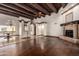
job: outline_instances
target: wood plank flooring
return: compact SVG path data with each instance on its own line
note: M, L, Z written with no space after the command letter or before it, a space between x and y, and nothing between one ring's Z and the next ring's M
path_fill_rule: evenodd
M14 39L18 40L17 43L15 40L15 43L6 45L1 47L0 48L0 55L3 56L79 56L79 45L76 45L65 41L58 38L52 37L45 37L39 36L41 37L34 37L22 39L16 38ZM20 39L22 41L18 42Z

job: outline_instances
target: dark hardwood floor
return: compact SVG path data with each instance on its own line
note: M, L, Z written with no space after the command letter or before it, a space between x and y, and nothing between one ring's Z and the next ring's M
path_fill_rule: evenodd
M8 44L7 42L5 46L1 46L0 49L0 55L3 56L79 56L79 45L76 45L65 41L54 37L33 37L29 38L19 39L19 37L15 40L15 43L10 42L13 44ZM19 41L16 42L17 39Z

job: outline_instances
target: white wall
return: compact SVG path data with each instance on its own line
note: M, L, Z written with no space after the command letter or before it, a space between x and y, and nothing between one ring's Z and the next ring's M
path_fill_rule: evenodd
M73 14L73 22L75 20L79 20L79 5L76 6L67 12L63 14L64 18L65 21L65 15L66 15L72 12ZM70 4L65 8L63 10L67 9L71 7L75 5L76 4ZM68 7L68 8L67 8L67 7Z
M51 16L45 15L47 16L35 19L35 22L39 22L46 21L47 23L47 35L56 36L63 35L63 29L60 25L60 24L65 23L65 15L66 15L71 12L73 12L73 20L79 20L79 5L75 7L69 11L65 13L62 15L61 13L65 11L76 4L72 3L71 3L67 5L64 9L62 8L61 7L59 11L56 15L56 13L52 13Z
M63 30L61 26L59 25L64 22L62 15L61 16L60 11L58 14L52 13L52 15L48 17L46 17L48 23L46 24L48 25L47 28L47 35L56 36L63 35L63 31L62 33Z

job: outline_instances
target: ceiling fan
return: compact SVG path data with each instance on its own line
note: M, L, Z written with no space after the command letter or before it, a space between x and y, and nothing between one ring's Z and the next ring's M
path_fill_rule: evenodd
M46 15L41 12L38 12L35 16L35 17L39 17L40 19L41 16L45 16Z

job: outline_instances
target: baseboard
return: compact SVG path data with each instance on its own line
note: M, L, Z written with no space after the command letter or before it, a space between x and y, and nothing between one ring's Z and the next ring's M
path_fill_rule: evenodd
M26 39L31 37L23 37L20 39Z
M46 37L51 37L60 38L57 36L46 35Z

